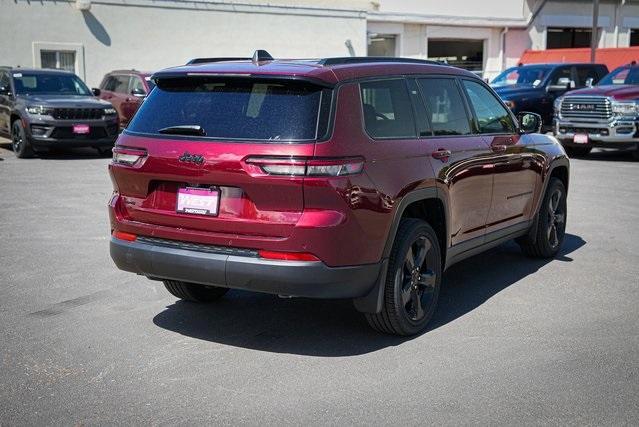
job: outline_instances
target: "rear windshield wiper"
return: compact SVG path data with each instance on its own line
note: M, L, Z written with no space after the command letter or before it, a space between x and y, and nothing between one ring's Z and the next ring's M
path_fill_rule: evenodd
M184 135L205 136L206 134L205 130L201 126L197 125L180 125L176 126L172 126L163 128L158 130L159 133L163 134Z

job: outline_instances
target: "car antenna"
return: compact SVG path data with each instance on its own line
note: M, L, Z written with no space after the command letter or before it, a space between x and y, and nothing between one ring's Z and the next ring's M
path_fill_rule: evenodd
M256 64L260 62L269 61L271 61L275 59L265 50L256 50L253 55L252 60L252 62Z

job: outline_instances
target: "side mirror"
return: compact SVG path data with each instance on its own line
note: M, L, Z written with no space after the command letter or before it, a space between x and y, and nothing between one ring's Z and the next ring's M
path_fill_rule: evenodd
M590 77L586 80L585 85L587 87L592 87L594 84L594 78L592 77Z
M9 96L11 96L11 92L9 87L7 86L0 86L0 95Z
M563 92L567 91L571 89L571 85L572 84L568 83L566 84L547 85L546 90L548 92Z
M137 88L136 88L131 91L131 95L135 96L136 97L146 97L147 94L146 93L143 89Z
M101 90L98 88L92 88L92 93L93 91L94 96L99 97L101 94Z
M516 115L520 125L519 129L521 134L539 133L541 132L542 124L542 119L540 115L535 113L529 112L522 112Z

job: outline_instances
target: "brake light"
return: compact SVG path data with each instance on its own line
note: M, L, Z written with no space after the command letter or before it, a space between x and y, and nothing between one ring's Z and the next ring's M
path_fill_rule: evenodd
M269 175L284 176L333 177L353 175L360 173L363 169L364 163L364 159L360 157L336 158L316 158L254 157L249 157L244 161L250 165L254 165L258 167L262 173Z
M124 147L120 146L113 147L113 163L125 165L132 166L138 163L141 159L145 158L147 154L146 150L135 148Z
M259 250L258 254L260 258L275 260L294 261L321 261L317 257L312 254L308 253L288 252L269 251L263 250Z
M111 235L117 239L127 241L134 241L137 239L137 235L134 234L116 230Z

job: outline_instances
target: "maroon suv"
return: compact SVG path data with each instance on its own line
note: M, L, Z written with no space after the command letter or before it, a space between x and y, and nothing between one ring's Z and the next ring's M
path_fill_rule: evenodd
M425 61L395 58L332 58L317 60L275 60L259 50L253 59L199 63L160 71L152 77L157 85L118 140L110 170L115 190L110 202L111 256L119 268L161 281L175 297L205 303L223 296L229 288L311 298L351 298L376 330L405 336L423 330L435 310L443 271L459 261L515 237L527 254L550 258L557 253L564 239L569 162L555 138L536 133L541 125L538 114L521 113L518 121L488 86L469 71Z
M120 70L118 71L113 71L105 75L98 89L93 89L94 94L103 100L110 102L117 111L120 121L120 127L125 128L128 124L146 97L155 86L151 78L152 73L142 72L135 70Z

